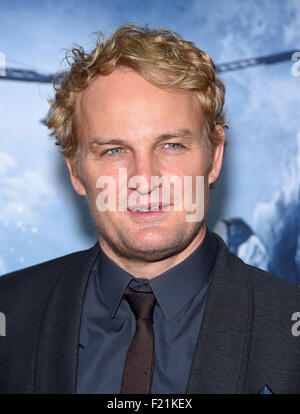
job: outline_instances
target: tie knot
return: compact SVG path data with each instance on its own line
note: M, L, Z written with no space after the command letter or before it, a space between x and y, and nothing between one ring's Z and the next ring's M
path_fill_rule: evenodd
M124 299L128 302L135 316L136 320L141 319L147 319L152 320L154 307L156 302L156 298L152 292L146 292L136 291L128 287L127 287L123 295Z

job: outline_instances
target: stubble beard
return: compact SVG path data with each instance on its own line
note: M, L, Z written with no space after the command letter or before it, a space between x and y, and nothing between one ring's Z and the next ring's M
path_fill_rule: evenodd
M133 237L128 239L128 234L121 232L117 241L114 241L105 230L105 226L103 226L94 219L94 221L98 234L100 242L105 245L106 244L114 253L114 254L127 260L139 262L152 262L164 260L181 252L189 246L197 236L203 228L206 222L209 206L209 191L206 192L203 220L195 222L192 230L182 238L181 237L183 232L179 229L171 241L169 241L163 246L148 248L146 242L144 246L136 246L135 240Z
M115 243L112 239L108 237L107 233L103 231L103 228L98 226L97 230L100 238L113 250L116 255L125 259L140 262L153 262L162 260L175 255L179 253L189 246L199 233L205 224L205 219L195 225L192 232L187 235L184 239L180 240L176 237L174 238L163 246L155 247L147 247L147 243L145 243L145 247L139 246L137 248L135 240L126 238L120 237L119 243Z

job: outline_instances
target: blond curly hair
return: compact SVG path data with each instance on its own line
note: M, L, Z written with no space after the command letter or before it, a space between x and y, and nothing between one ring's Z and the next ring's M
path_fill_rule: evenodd
M226 126L225 117L223 110L225 91L224 85L217 77L214 63L206 53L196 47L193 42L183 40L179 34L171 30L163 29L151 29L147 26L141 27L134 25L123 25L107 38L100 32L96 32L97 37L96 46L90 53L85 52L82 46L77 45L66 53L65 58L70 68L64 75L62 81L56 76L53 83L55 94L55 98L49 100L50 108L45 125L51 130L50 136L55 137L55 143L61 147L62 154L69 159L75 171L77 171L77 160L78 142L74 115L76 99L81 91L85 89L96 75L106 76L113 72L117 66L124 65L133 69L148 81L161 88L177 91L194 91L200 103L204 117L204 129L209 157L209 165L211 164L214 147L219 140L215 125Z

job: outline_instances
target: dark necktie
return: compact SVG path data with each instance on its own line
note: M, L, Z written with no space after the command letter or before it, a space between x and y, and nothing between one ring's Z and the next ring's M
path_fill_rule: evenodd
M136 330L128 348L123 374L121 389L121 394L149 394L151 390L154 362L154 340L152 319L153 317L153 312L156 300L152 292L146 292L136 291L127 287L123 296L129 304L136 318Z

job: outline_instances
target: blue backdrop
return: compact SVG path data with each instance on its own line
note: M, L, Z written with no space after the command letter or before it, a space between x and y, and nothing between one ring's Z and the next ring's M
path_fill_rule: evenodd
M221 178L212 193L208 226L219 233L231 249L247 262L267 270L296 284L300 284L300 122L299 116L300 80L297 62L290 60L284 62L257 66L221 73L221 77L227 88L226 106L229 126L228 141ZM242 2L238 0L161 0L43 1L2 1L0 5L0 52L6 59L6 66L48 74L64 69L60 62L64 55L63 49L78 43L90 49L94 43L93 31L101 30L108 34L124 23L148 24L152 27L163 27L175 30L209 54L217 64L258 56L270 55L290 50L300 50L300 0L271 0ZM97 239L85 200L76 195L71 187L64 162L42 122L48 110L47 100L52 94L52 84L12 81L1 75L0 82L0 274L24 267L74 251L90 247Z

